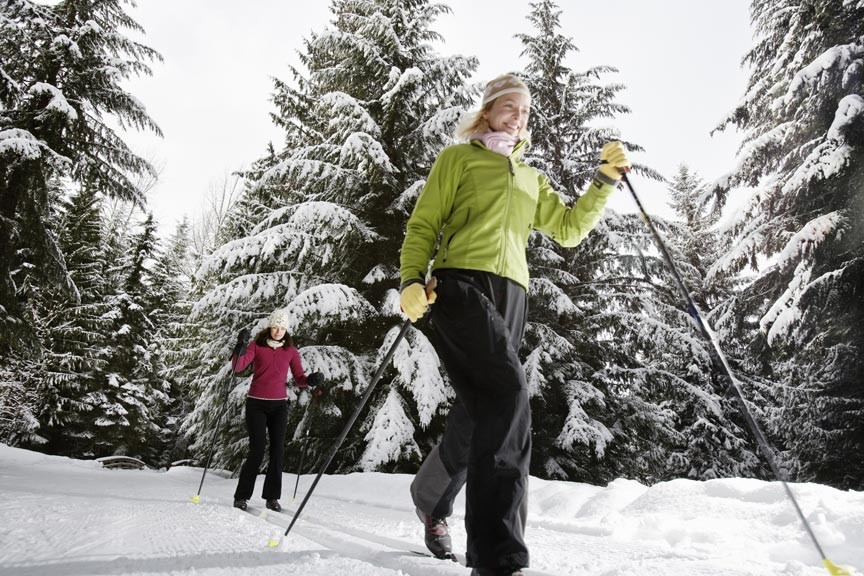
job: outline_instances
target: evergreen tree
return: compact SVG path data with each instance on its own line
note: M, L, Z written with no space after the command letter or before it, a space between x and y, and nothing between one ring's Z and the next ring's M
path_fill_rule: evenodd
M707 364L700 363L694 358L683 357L678 372L684 377L675 397L678 407L678 429L686 440L673 454L673 458L683 474L699 479L764 475L768 468L761 469L752 434L745 428L743 415L726 377L719 369L719 359L715 357ZM705 320L710 323L712 319L711 310L731 292L731 286L715 277L713 285L706 283L707 269L717 256L719 246L716 232L712 228L719 217L715 212L707 210L700 200L704 198L706 186L698 176L683 163L668 187L672 207L680 220L671 230L673 234L671 239L676 245L681 257L676 266ZM699 332L694 330L695 347L710 349Z
M242 235L220 247L201 267L198 278L208 288L192 314L220 337L201 351L202 364L193 385L202 397L186 424L186 431L196 437L200 451L211 437L229 379L228 356L240 327L262 328L265 314L278 306L288 309L306 370L321 370L329 382L329 393L307 414L305 399L293 404L288 423L298 439L316 416L319 420L312 431L321 451L328 449L333 439L321 437L340 429L393 337L394 326L402 321L397 308L398 254L407 218L432 162L473 95L464 84L476 64L471 58L437 56L429 43L440 38L428 26L446 7L421 0L338 0L332 3L333 26L309 37L300 56L308 74L294 69L292 83L276 82L274 121L285 130L284 148L255 167L260 173L245 198L259 220L254 227L237 228ZM417 465L420 446L434 443L435 422L448 396L435 356L424 334L414 327L398 353L403 360L389 368L372 399L363 424L348 438L337 466L342 469ZM245 378L228 398L233 420L217 455L220 462L234 467L246 452L240 407ZM398 425L390 434L371 429L375 420Z
M110 321L107 316L110 307L106 304L107 289L104 276L106 265L103 249L102 198L92 187L77 189L65 203L60 238L60 248L65 257L70 276L78 290L78 300L72 300L61 290L40 299L44 309L40 315L41 340L44 344L44 354L30 377L42 405L39 413L40 433L48 442L44 449L50 453L77 456L105 456L105 451L98 448L99 436L94 417L101 402L101 392L108 355Z
M159 375L161 371L161 352L155 340L158 328L151 315L155 298L152 292L151 266L158 256L158 242L153 214L148 214L137 233L131 234L125 230L109 229L106 236L119 241L113 243L118 264L114 271L121 280L107 299L111 309L108 315L111 320L108 364L104 378L102 401L94 415L104 438L103 445L113 453L129 454L151 462L162 457L158 450L167 432L160 427L161 415L169 401L167 384Z
M123 125L158 130L140 103L119 85L130 76L150 72L145 62L160 57L154 51L121 35L121 29L141 29L123 10L123 0L74 0L47 6L27 0L18 0L0 5L0 103L0 266L0 321L3 325L0 347L5 350L27 334L33 319L21 289L24 281L61 285L75 301L79 295L67 272L65 262L47 222L51 207L50 183L63 175L110 195L143 202L129 177L151 169L148 163L130 151L105 120L111 115ZM23 279L19 249L29 246L35 260Z
M37 365L28 355L13 351L7 361L0 365L0 442L13 446L26 445L33 446L45 443L46 439L42 436L37 416L40 404L37 391L28 385L27 375L33 373Z
M180 433L181 422L191 410L194 401L188 388L186 375L187 365L195 365L194 350L200 336L195 326L187 321L192 309L193 276L196 263L192 253L189 219L184 217L170 237L151 274L153 284L151 313L158 328L155 338L163 359L158 377L166 383L168 400L160 416L159 426L163 433L160 444L164 447L163 456L165 465L187 457L185 440Z
M548 238L535 233L529 243L530 288L531 304L525 346L527 352L526 365L534 417L534 473L542 476L595 481L617 477L622 472L606 454L610 443L624 444L625 429L614 422L629 411L620 401L628 387L601 377L597 371L610 363L609 344L602 339L612 328L598 325L596 318L608 304L610 290L621 281L619 270L608 276L611 243L616 237L614 227L618 220L606 218L576 250L563 249ZM560 8L552 1L533 2L528 18L536 30L536 35L518 34L529 62L523 75L532 93L531 146L526 159L544 171L566 202L572 202L592 180L603 142L619 139L618 131L598 123L630 111L616 100L622 84L601 84L600 77L616 70L602 65L583 72L573 71L566 63L576 48L571 38L560 34ZM645 413L651 406L645 402L632 412ZM650 169L639 167L648 177L660 177ZM633 362L621 353L621 367ZM631 474L644 476L644 471L634 468ZM626 143L630 150L642 149L633 143ZM630 391L626 398L639 398ZM642 429L642 438L650 436Z
M859 224L864 216L861 192L864 182L864 4L854 1L757 0L752 3L752 19L758 39L744 60L752 69L747 95L720 127L732 124L742 130L744 141L736 168L716 186L721 202L732 190L751 186L751 196L732 218L725 253L710 271L716 275L735 275L743 288L726 307L726 317L737 319L733 328L742 340L750 341L756 377L777 382L774 396L780 405L765 408L787 468L800 480L814 480L845 488L864 487L864 465L859 458L848 457L864 450L864 389L860 384L864 375L864 333L858 328L864 319L864 239Z
M576 250L561 249L549 239L534 234L529 251L532 302L526 341L526 366L534 411L534 474L601 483L624 475L650 481L681 476L707 478L748 473L755 463L739 428L727 419L725 403L713 380L711 356L679 298L672 279L645 225L636 217L611 212ZM553 1L532 2L529 18L538 34L520 36L529 60L524 76L532 91L532 146L528 160L544 170L568 202L591 182L603 142L620 138L616 130L602 124L630 110L616 101L621 84L601 84L601 77L616 70L602 65L578 74L567 66L567 56L576 49L571 39L560 35L560 11ZM683 245L675 250L676 260L687 267L688 282L700 290L703 282L697 264L704 255L704 234L688 236L689 230L660 220L656 224L669 236L684 238ZM681 189L680 206L696 227L695 189ZM643 165L635 170L648 178L663 179L658 173ZM642 150L636 144L627 142L629 150Z

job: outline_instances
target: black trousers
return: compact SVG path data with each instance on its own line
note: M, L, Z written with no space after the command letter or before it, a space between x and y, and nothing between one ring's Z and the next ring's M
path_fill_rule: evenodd
M233 498L248 500L252 496L256 479L264 457L267 439L269 435L269 461L262 493L264 499L279 499L281 495L282 474L284 463L284 445L287 423L287 400L265 400L247 397L245 414L250 443L250 450L241 470L237 487Z
M431 321L437 335L437 350L458 396L449 413L442 441L425 460L411 487L413 500L421 511L439 518L452 514L452 504L462 485L466 483L467 564L494 573L506 573L529 564L529 555L523 537L527 505L527 487L531 448L531 418L526 379L518 354L527 315L527 293L518 283L489 273L463 270L437 270L437 301L431 308Z

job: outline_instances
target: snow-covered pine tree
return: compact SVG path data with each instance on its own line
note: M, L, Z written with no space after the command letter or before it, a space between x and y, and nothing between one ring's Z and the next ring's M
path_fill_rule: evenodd
M621 280L617 274L605 275L610 257L608 239L617 220L606 220L576 249L563 249L545 236L533 234L529 247L529 263L531 274L531 307L525 345L527 356L525 364L531 390L534 419L534 473L542 476L595 481L616 477L618 471L606 456L607 445L622 433L611 428L617 418L615 399L620 387L607 387L593 374L608 363L602 329L592 318L608 304L604 293ZM601 83L601 77L616 70L607 66L598 66L582 72L572 71L567 62L576 48L571 38L560 34L560 8L552 1L533 2L528 18L537 33L519 35L529 62L523 75L532 92L531 147L526 160L544 171L566 202L573 202L590 182L597 167L600 149L606 141L621 139L616 129L601 124L630 111L616 100L622 85ZM648 177L660 177L650 169L639 167ZM636 144L627 142L628 149L641 150Z
M158 377L167 383L169 400L160 416L160 428L165 432L162 439L164 464L187 458L186 443L180 432L181 423L192 408L194 401L187 385L186 369L196 363L194 352L199 339L195 326L187 321L192 309L192 281L197 264L192 251L191 224L185 216L177 225L151 271L153 304L150 309L158 329L155 339L162 354L161 372Z
M155 340L159 329L151 316L155 299L152 290L151 268L159 253L156 225L152 215L148 213L141 224L119 219L108 220L112 226L106 227L104 247L114 265L108 268L109 289L106 300L110 308L106 316L110 321L107 333L108 358L101 388L101 398L92 415L98 430L98 445L110 454L128 454L152 463L162 458L160 440L168 433L162 427L162 413L169 401L167 383L160 377L161 365L161 350ZM128 228L114 227L125 224Z
M737 401L710 348L696 329L691 325L691 334L694 339L690 346L698 353L678 355L674 370L681 379L671 398L677 414L677 428L684 440L674 448L667 460L667 474L671 477L685 476L697 479L710 479L720 477L752 477L765 473L760 469L755 440L746 426ZM717 258L718 245L717 232L712 229L720 214L702 204L706 187L700 177L683 163L669 185L670 204L678 219L669 225L670 239L681 257L675 264L704 318L711 324L710 311L730 293L731 285L715 275L713 285L706 284L707 267ZM674 292L670 301L682 303L678 294ZM723 341L724 353L730 354Z
M471 103L473 92L464 85L477 62L458 56L443 58L434 53L430 43L440 38L429 26L447 7L422 0L337 0L332 3L333 26L309 36L300 57L307 72L294 69L292 83L276 81L274 120L285 130L285 141L275 163L257 179L255 204L269 210L246 235L225 244L203 263L198 276L209 288L196 307L197 317L209 321L208 334L218 335L202 353L204 363L194 386L202 395L185 428L197 438L199 451L211 437L229 376L228 357L238 329L249 326L255 332L273 308L285 308L293 320L291 331L303 345L301 353L306 369L323 371L330 389L314 412L323 418L311 429L323 452L330 448L332 430L339 431L401 321L397 304L398 256L407 218L437 151L446 143L461 112ZM413 327L371 401L367 417L348 439L336 467L343 469L404 467L419 460L419 445L434 442L432 421L449 399L434 352L422 332ZM227 440L220 441L217 459L223 465L235 466L246 452L240 405L248 381L242 380L229 405L233 417ZM299 439L308 427L305 401L292 403L289 427ZM373 423L384 422L397 426L386 433Z
M106 447L99 447L99 429L96 425L95 416L101 403L110 332L109 306L106 301L108 287L105 280L106 262L103 242L102 197L94 188L84 187L72 192L62 204L59 245L71 278L78 290L78 301L71 300L62 290L42 294L38 328L44 352L30 378L40 400L39 423L44 449L49 453L80 457L105 456Z
M33 319L17 292L25 273L35 282L64 286L74 300L78 293L69 278L54 235L46 225L50 207L49 183L63 174L86 186L92 186L109 195L143 202L129 176L152 170L149 164L132 152L105 121L108 116L116 119L123 125L160 132L141 105L120 84L132 75L150 74L147 62L160 57L156 52L123 36L123 29L140 30L140 26L123 11L124 0L67 0L49 6L25 0L0 4L0 103L0 198L0 309L0 348L5 351L28 334L27 326ZM33 268L22 271L16 250L28 245L37 259Z
M736 168L716 184L722 200L733 190L750 188L750 194L731 221L726 252L711 269L712 274L737 274L744 288L727 307L726 318L738 318L737 337L753 343L754 365L762 365L760 376L777 381L780 405L768 410L773 416L769 426L784 452L786 466L798 480L815 480L847 489L864 487L864 462L853 455L864 451L864 360L864 297L864 246L862 190L864 186L864 3L859 0L755 0L750 7L757 40L744 61L752 70L746 95L721 126L736 125L744 134Z

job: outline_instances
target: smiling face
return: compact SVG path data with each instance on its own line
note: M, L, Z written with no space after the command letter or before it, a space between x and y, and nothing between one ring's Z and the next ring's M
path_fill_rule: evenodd
M277 341L282 339L286 333L286 329L282 327L275 326L270 328L270 338Z
M493 101L490 109L483 113L483 117L488 123L491 130L504 132L518 138L526 128L530 111L530 97L521 91L500 96Z

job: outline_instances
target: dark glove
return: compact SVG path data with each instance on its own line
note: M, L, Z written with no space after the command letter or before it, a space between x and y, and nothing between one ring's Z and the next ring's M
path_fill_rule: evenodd
M248 343L251 337L251 333L246 327L239 332L236 344L232 353L238 357L243 355L247 349Z
M318 372L314 372L309 374L307 378L307 384L309 388L314 389L320 386L324 383L324 377L322 373Z
M315 372L308 375L306 379L307 388L312 395L316 397L321 397L325 391L322 386L324 382L324 376L319 372Z

